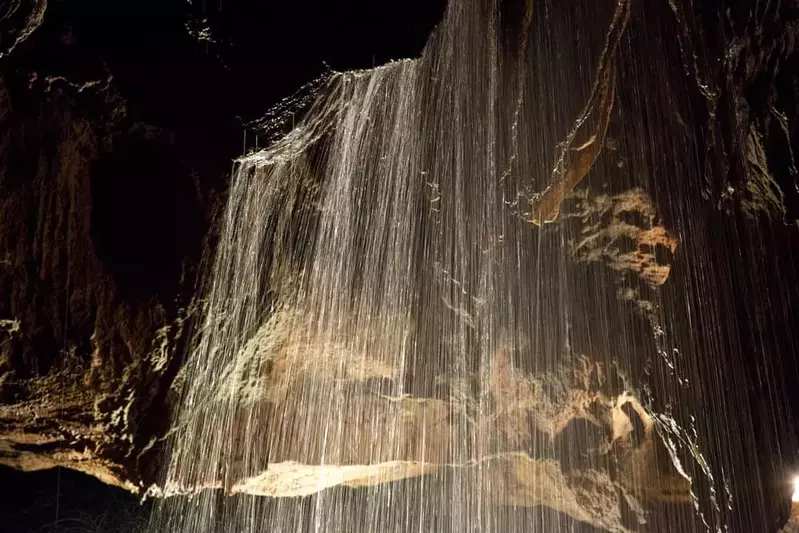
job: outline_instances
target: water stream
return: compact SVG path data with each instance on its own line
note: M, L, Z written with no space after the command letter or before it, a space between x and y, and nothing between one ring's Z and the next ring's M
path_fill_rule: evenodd
M659 9L626 0L500 2L496 0L453 0L419 59L399 61L365 71L334 73L318 84L309 110L277 141L236 161L215 257L202 290L202 311L180 381L182 390L160 498L150 527L158 532L367 532L767 531L768 490L741 476L760 468L754 434L770 430L774 447L790 441L794 431L775 375L762 421L751 416L746 369L738 361L768 353L778 342L762 336L773 323L775 338L788 336L789 299L747 308L770 288L763 232L715 208L697 140L692 137L691 93L696 80L686 76L679 47L688 45L667 32L679 22L679 10L665 1ZM744 312L764 327L745 330L728 317ZM652 54L652 43L663 44L663 55Z

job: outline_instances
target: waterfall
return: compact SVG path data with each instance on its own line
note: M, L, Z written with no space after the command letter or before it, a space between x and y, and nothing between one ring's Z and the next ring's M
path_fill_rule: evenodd
M703 293L730 288L731 273L713 269L710 223L696 222L702 184L692 140L676 134L671 110L644 100L683 96L687 82L662 88L636 55L635 44L661 32L627 0L596 2L453 0L420 57L363 71L334 73L320 83L313 102L290 131L266 148L236 160L214 260L201 293L203 312L181 376L182 391L152 530L162 532L473 532L606 530L698 531L728 527L735 462L753 448L731 443L720 413L733 417L735 405L704 414L695 406L738 370L714 368L711 361L734 347L722 315L724 294L709 304ZM680 285L672 283L671 263L679 253L694 258ZM752 421L741 417L729 431L751 432Z

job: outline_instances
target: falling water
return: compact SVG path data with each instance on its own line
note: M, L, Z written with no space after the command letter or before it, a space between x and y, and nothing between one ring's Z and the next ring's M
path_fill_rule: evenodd
M180 381L183 391L169 447L169 460L151 530L167 532L656 531L765 531L766 491L747 490L741 474L759 465L748 437L769 424L752 419L746 396L733 393L746 376L735 363L744 349L767 353L766 339L750 338L725 316L741 290L754 298L765 282L760 232L723 219L708 201L695 140L678 129L694 119L687 110L690 84L675 53L649 61L651 42L688 46L668 35L656 15L680 16L665 0L659 12L623 0L600 2L453 0L420 58L356 72L334 73L319 84L313 102L290 131L266 148L236 160L216 254L202 297L204 310ZM770 402L772 422L788 424L783 398ZM753 320L766 320L773 309L749 309ZM733 268L759 270L750 279L737 278Z

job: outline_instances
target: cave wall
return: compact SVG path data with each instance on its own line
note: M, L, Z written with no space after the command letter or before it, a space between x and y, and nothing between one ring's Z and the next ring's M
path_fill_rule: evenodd
M362 1L340 9L323 2L276 6L255 2L230 7L197 5L179 1L119 2L15 0L0 10L0 288L0 462L25 470L61 465L81 470L136 492L154 480L160 440L168 423L170 387L179 368L185 319L191 315L198 268L213 237L213 222L224 196L232 159L258 143L257 135L244 125L330 68L365 68L392 58L417 55L443 8L443 2L413 3L384 12Z
M0 425L5 438L0 445L5 462L26 469L66 464L133 489L139 478L139 453L149 447L153 435L163 432L165 394L176 369L171 358L180 327L215 204L214 187L223 186L226 164L222 153L218 162L186 159L186 143L173 131L131 108L108 66L85 50L71 48L75 35L62 27L55 46L34 39L5 59L0 90L0 217L3 265L0 276L3 334L0 362ZM47 26L30 33L47 41Z
M320 2L298 2L289 7L266 7L257 2L212 7L179 1L103 2L13 0L0 15L0 462L28 470L64 465L136 491L154 481L161 438L167 428L171 387L180 367L181 342L185 340L199 268L213 236L215 215L224 199L231 159L260 141L245 125L326 69L324 61L337 69L370 67L392 58L417 56L444 3L411 2L402 7L378 10L364 1L342 11ZM799 56L795 49L799 11L796 2L662 1L658 13L680 55L674 75L688 79L690 111L700 129L688 133L699 148L697 156L706 170L704 188L683 192L703 200L721 227L757 227L760 250L785 271L769 298L792 292L798 284L792 270L799 214L795 155L799 149ZM768 367L785 391L797 383L795 361L773 359L781 344L793 342L791 312L784 312L780 340L745 363L742 374ZM767 394L768 384L751 383L752 398ZM666 226L680 217L666 207L661 214ZM786 419L797 419L785 400ZM731 238L748 238L746 232L735 231Z

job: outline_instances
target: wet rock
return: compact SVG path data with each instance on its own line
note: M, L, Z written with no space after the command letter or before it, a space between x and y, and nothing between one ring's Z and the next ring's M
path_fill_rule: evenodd
M582 223L579 236L570 244L571 252L577 261L588 262L600 262L624 276L636 276L652 287L663 285L670 274L669 256L677 252L678 238L660 224L654 202L643 189L636 188L616 195L598 194L593 196L588 189L577 190L571 197L575 204L567 216L579 218Z
M242 126L237 117L256 118L275 102L324 70L319 56L302 57L297 72L287 73L269 53L285 61L285 42L296 38L297 28L276 15L283 32L271 46L262 46L264 14L203 13L187 2L87 3L85 8L36 0L12 0L0 8L0 197L0 462L24 469L73 467L135 492L153 482L169 414L169 394L180 365L179 354L199 262L232 157L241 153ZM622 390L599 390L568 374L602 382L597 371L529 376L498 363L493 376L497 391L503 391L503 448L484 460L521 505L545 504L604 527L631 529L641 515L639 501L686 501L686 485L680 475L656 475L648 469L662 469L664 455L647 414ZM707 175L709 201L725 208L737 201L748 217L769 217L774 224L797 220L799 201L796 190L796 4L772 1L761 17L747 16L753 6L697 2L697 19L686 22L693 36L704 36L697 65L709 70L688 72L706 130L687 133L708 141L702 157L724 162L728 175ZM598 195L584 191L573 196L575 220L584 226L571 248L578 262L612 270L620 276L618 297L635 303L645 314L654 311L647 291L667 282L677 241L645 192L632 188ZM413 439L408 438L406 455L386 456L377 468L354 464L333 468L331 482L355 485L425 473ZM246 491L303 491L303 469L316 476L320 469L288 454L264 472L236 480L227 489ZM409 431L447 431L444 414L453 408L438 398L387 398L380 408L407 415ZM563 467L556 454L571 423L581 425L600 449ZM350 32L360 68L396 55L393 51L372 59L357 32ZM378 363L353 373L371 376L375 387L394 370ZM434 468L460 468L454 458L438 457ZM541 493L535 478L550 480L555 492ZM644 490L628 480L637 476L656 481ZM271 374L280 375L285 365L276 360ZM148 21L157 19L158 27L148 38ZM691 42L685 41L685 58L693 57ZM283 92L264 94L277 84Z
M45 12L48 4L47 0L9 0L0 9L0 59L9 54L19 45L29 38L33 32L37 30L43 21Z
M61 466L81 470L136 493L154 481L160 464L161 442L168 428L171 386L179 370L181 349L205 243L213 240L212 222L221 203L232 159L258 143L258 134L247 137L243 123L255 118L327 69L325 59L339 68L367 67L391 58L416 55L442 12L443 2L398 5L389 35L370 22L379 14L355 5L353 18L333 13L343 23L370 30L368 43L358 31L331 50L331 7L323 2L282 7L253 2L234 10L202 7L185 1L51 2L44 0L12 0L0 6L0 402L0 462L27 470ZM268 34L272 44L264 43L264 20L280 20ZM303 49L283 45L305 32ZM309 24L300 29L284 22L301 18Z
M179 472L164 486L151 489L154 495L169 496L214 488L226 491L275 497L305 496L340 485L355 487L376 485L419 476L456 471L494 488L487 497L496 504L526 507L545 506L608 531L629 532L626 522L645 523L650 506L664 502L692 506L690 484L670 462L657 459L666 454L653 421L632 393L609 385L610 374L606 366L583 356L556 371L531 374L515 368L505 353L497 352L492 359L482 402L476 402L469 385L447 376L449 397L387 396L375 375L390 377L399 370L369 359L368 353L354 358L366 372L337 373L330 367L325 350L286 347L278 352L269 348L282 342L273 335L282 328L267 324L220 375L225 376L216 398L187 423L206 428L221 416L233 416L228 457L236 457L216 479L207 475L218 470L201 462L194 470ZM203 442L177 440L177 458L196 458ZM251 431L245 421L254 417L271 432ZM325 446L328 437L333 443L344 437L345 447ZM253 381L253 369L271 369ZM455 434L459 443L474 442L474 447L451 444ZM284 359L286 354L297 354L300 360ZM330 401L336 402L336 410L326 409Z
M138 460L166 414L163 401L173 368L172 351L180 334L180 286L177 279L167 280L169 290L135 273L140 291L134 294L135 281L121 277L98 245L98 233L108 229L108 221L97 219L97 212L113 199L92 185L99 178L95 163L103 158L107 145L132 134L125 125L125 102L106 78L89 84L74 85L50 80L43 93L0 84L0 151L3 155L0 167L0 222L0 255L2 259L0 311L3 321L0 367L0 427L3 463L27 470L65 465L136 491L142 479ZM161 257L162 267L180 269L185 253L171 259L146 245L136 251L143 256ZM38 115L23 112L31 100L39 100ZM117 247L129 244L124 233L114 231ZM182 211L184 216L204 216L190 207ZM152 207L138 203L138 208L152 216ZM126 224L139 225L132 210ZM165 206L180 213L180 204ZM170 231L165 223L157 231Z
M795 533L799 532L799 503L793 501L791 508L791 513L787 523L785 525L781 531L781 533Z

